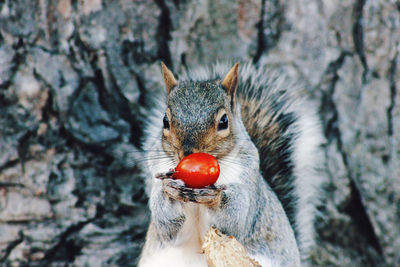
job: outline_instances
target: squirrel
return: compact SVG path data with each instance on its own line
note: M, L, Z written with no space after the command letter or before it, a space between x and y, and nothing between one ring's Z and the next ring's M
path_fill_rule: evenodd
M151 218L144 245L139 261L139 266L208 266L201 250L204 235L210 227L215 227L225 234L233 236L245 247L248 254L263 266L299 266L306 260L315 240L314 222L323 180L318 171L323 157L321 148L323 140L321 128L316 109L307 98L305 91L279 73L268 72L249 63L240 68L237 62L230 70L226 64L216 64L212 67L186 71L178 81L167 67L161 62L167 98L154 105L147 120L142 150L146 153L145 162L146 182ZM216 157L220 165L221 174L214 186L199 189L187 188L181 180L155 178L158 173L174 168L183 157L195 152L206 152Z

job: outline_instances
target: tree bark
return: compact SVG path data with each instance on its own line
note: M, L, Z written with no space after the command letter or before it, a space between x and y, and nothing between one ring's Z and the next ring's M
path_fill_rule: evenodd
M164 0L147 1L65 0L2 0L0 4L0 266L135 266L143 243L149 217L142 173L140 169L141 155L138 151L146 110L151 106L154 95L163 90L160 61L164 61L177 75L186 68L212 64L216 61L253 61L257 66L286 71L291 78L301 80L319 109L326 139L324 172L327 182L320 212L323 218L317 222L319 245L310 260L310 265L331 266L400 266L400 100L399 85L400 3L390 0L342 0L324 1L242 0L235 1L213 0L194 1Z

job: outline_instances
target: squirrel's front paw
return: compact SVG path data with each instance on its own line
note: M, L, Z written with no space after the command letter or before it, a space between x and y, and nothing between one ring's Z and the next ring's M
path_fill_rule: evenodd
M163 186L163 190L170 198L181 201L186 202L191 202L213 206L218 204L221 198L221 192L227 188L223 185L217 186L213 185L203 188L198 189L196 188L190 188L185 186L181 180L167 179L162 179Z

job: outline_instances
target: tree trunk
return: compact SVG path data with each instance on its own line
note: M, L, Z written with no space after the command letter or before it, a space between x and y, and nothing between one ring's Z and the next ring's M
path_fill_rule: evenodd
M400 97L399 89L400 3L392 0L325 0L321 1L289 0L241 0L235 1L213 0L196 1L162 0L121 0L117 1L95 0L2 0L0 4L0 266L135 266L143 243L149 217L143 179L140 169L141 154L137 152L147 109L152 105L152 97L163 89L160 65L161 59L178 75L185 68L211 64L218 60L252 61L262 67L282 70L304 83L312 98L319 107L326 138L324 172L328 181L324 192L325 200L320 210L323 217L317 224L320 243L310 260L310 265L331 266L398 266L400 262Z

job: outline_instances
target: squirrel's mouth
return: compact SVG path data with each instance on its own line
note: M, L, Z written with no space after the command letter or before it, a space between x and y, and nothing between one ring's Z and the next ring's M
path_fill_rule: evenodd
M193 151L187 152L186 153L182 150L183 151L178 151L177 155L176 155L178 162L182 160L185 157L191 155L189 154L200 153L206 153L211 155L217 159L218 160L225 158L223 157L230 153L219 153L214 151L210 151L195 149L191 150Z
M191 155L189 154L191 154L203 152L201 153L208 153L206 152L201 151L198 149L194 148L192 149L180 149L178 152L178 158L180 162L184 157Z

